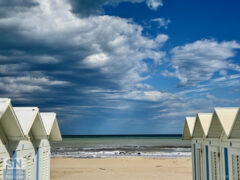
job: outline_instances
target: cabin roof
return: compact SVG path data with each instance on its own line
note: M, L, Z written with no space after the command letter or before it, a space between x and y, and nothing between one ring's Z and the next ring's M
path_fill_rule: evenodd
M203 132L206 138L240 138L240 108L236 107L215 107L213 113L198 113L196 118L196 122L193 121L193 117L191 118L186 118L185 125L184 124L183 138L186 133L187 135L187 130L186 126L189 126L189 134L192 134L192 137L199 137L199 138L203 137ZM193 135L191 131L191 126L194 124Z
M19 122L25 135L27 136L29 133L36 117L38 112L39 111L37 107L15 107L13 108L15 112Z
M212 113L198 113L197 115L203 130L205 136L207 136L210 126L212 118Z
M6 135L8 139L13 140L19 139L19 137L24 137L24 134L22 129L19 123L15 113L12 107L11 103L11 99L7 98L0 98L0 123L2 130Z
M193 134L193 132L196 120L196 117L186 117L186 121L188 125L191 137Z
M0 119L2 117L5 112L7 108L10 103L10 99L6 98L0 98Z
M23 130L25 136L29 136L31 129L36 138L42 137L47 135L41 117L39 113L39 109L36 107L15 107L13 108L15 112L19 122Z
M56 113L52 112L43 112L45 113L40 113L41 117L43 121L43 123L50 141L61 141L62 139L59 127L57 121L56 117Z
M230 138L240 138L240 107L239 109L235 119L231 129L231 131L229 135Z
M229 137L230 133L236 117L238 112L238 108L234 107L230 107L232 108L215 108L214 111L215 111L220 122L225 133L226 133L227 137Z
M186 117L184 127L182 138L184 140L189 140L191 139L193 134L193 130L195 125L196 118L194 117Z

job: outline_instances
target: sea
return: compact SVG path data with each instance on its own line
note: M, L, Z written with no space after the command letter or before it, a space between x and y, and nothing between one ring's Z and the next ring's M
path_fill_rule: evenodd
M105 158L109 157L113 158L124 157L140 157L163 158L190 157L191 155L190 141L184 141L181 139L181 135L65 135L62 142L55 142L51 143L51 147L52 157L60 157L83 158Z

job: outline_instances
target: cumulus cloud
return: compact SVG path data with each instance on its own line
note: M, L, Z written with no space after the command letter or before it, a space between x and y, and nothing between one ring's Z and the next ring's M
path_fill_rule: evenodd
M172 49L171 54L171 60L170 64L174 71L165 71L162 73L164 76L177 77L180 81L180 85L184 86L193 85L199 82L204 81L210 80L216 72L222 73L222 70L233 70L239 72L240 70L240 66L230 60L236 55L235 49L240 49L240 44L235 41L230 41L218 42L214 40L210 40L204 39L206 40L199 40L192 43L187 44L183 46L179 46Z
M58 64L60 68L62 63L72 62L64 66L64 73L70 73L74 70L93 69L96 73L99 71L99 76L103 76L113 83L122 86L134 85L148 77L142 77L142 73L149 71L143 59L148 58L153 59L155 63L160 63L165 54L160 49L169 36L163 34L159 35L154 39L149 38L142 35L142 27L129 20L105 15L101 16L92 16L83 18L77 17L71 12L72 6L66 1L53 1L43 0L38 2L39 6L34 6L24 11L16 12L15 15L4 17L0 19L0 25L6 27L16 26L17 34L26 47L31 45L31 51L24 49L19 49L17 52L5 51L1 53L0 60L6 63L10 62L15 63L22 61L34 64ZM39 52L39 45L41 49L48 49L44 52ZM41 67L45 72L48 68L53 69L53 66L47 68Z
M11 97L18 106L25 105L38 105L42 111L56 111L64 124L63 133L69 133L68 128L68 124L73 124L77 127L80 124L94 123L96 125L85 128L90 132L90 127L96 128L108 118L105 117L112 117L126 119L130 119L131 114L137 113L138 109L144 111L145 108L150 107L148 103L155 103L164 99L170 94L152 89L150 85L141 82L149 77L148 73L149 69L145 59L152 59L156 66L162 63L165 52L161 50L163 45L168 39L167 35L161 34L152 38L142 35L143 27L130 20L106 15L94 15L97 13L92 13L84 16L73 13L73 6L67 1L58 1L38 0L36 5L15 12L0 18L0 32L2 38L0 44L0 69L1 87L0 92L2 96ZM72 133L76 132L70 127ZM76 133L81 132L77 128ZM92 129L96 133L99 131ZM137 103L141 102L143 106ZM84 106L88 108L80 108ZM123 109L126 113L122 113ZM61 123L59 127L63 127Z
M150 79L149 66L154 66L158 69L166 53L162 49L165 43L170 38L165 34L160 34L155 37L144 36L142 26L130 20L106 15L99 15L102 6L107 1L96 1L95 8L78 16L79 10L74 9L73 2L53 0L40 0L23 7L16 6L15 12L9 11L0 17L0 31L1 35L0 50L0 92L1 96L13 97L17 105L38 105L42 111L52 110L58 112L60 119L64 119L59 126L63 127L63 133L85 133L87 128L89 133L103 133L98 131L100 126L109 126L105 122L109 120L114 123L121 122L120 124L111 126L124 131L129 124L142 123L151 124L146 131L159 133L160 128L164 132L164 126L182 120L182 115L188 115L193 112L204 111L210 101L187 99L187 95L191 92L176 93L156 89L143 80ZM233 41L220 43L212 40L205 40L174 48L171 53L172 57L171 66L174 70L164 75L178 77L183 84L192 84L210 78L216 72L228 79L239 80L237 76L228 76L228 69L238 70L239 66L228 60L235 55L233 50L239 48L239 44ZM186 67L193 57L203 66L210 66L205 62L201 61L207 57L214 64L204 72L209 75L190 76L196 72L201 74L199 69L195 67L191 70ZM153 9L162 6L161 1L147 1L149 6ZM206 91L206 86L193 92ZM144 0L132 0L133 3L140 3ZM86 6L91 6L90 1L85 1ZM81 8L85 9L83 4Z

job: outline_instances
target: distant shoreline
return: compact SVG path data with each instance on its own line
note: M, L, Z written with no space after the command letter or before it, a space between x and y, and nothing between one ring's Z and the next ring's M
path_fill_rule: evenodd
M114 134L109 135L111 134L107 134L105 135L102 134L98 135L62 135L63 138L77 138L82 137L80 138L89 137L180 137L178 138L182 137L182 134L116 134L112 135Z
M182 141L181 135L162 135L150 135L146 135L85 135L63 136L63 142L51 143L52 147L52 157L68 157L81 158L88 157L86 158L105 157L136 156L153 157L190 157L191 153L190 149L191 143L187 141Z

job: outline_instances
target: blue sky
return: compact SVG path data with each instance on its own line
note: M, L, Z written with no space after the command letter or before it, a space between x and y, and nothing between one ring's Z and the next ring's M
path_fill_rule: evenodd
M199 112L212 112L214 106L239 106L240 100L239 88L240 84L240 17L239 10L240 2L221 0L216 1L146 0L52 0L0 1L0 97L11 97L14 106L38 106L41 111L52 111L57 112L61 130L63 134L148 134L181 133L184 122L184 117L194 115Z

